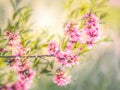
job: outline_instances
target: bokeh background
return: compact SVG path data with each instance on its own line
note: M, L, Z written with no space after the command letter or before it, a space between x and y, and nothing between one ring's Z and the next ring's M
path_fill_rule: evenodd
M73 78L72 77L73 80L71 84L67 86L63 87L59 87L54 84L53 84L51 76L42 75L33 80L35 81L34 82L30 90L120 90L120 0L110 0L106 3L107 7L106 6L105 11L109 13L108 14L107 19L105 19L105 24L103 25L104 35L105 35L112 39L112 41L110 42L105 42L101 43L93 48L93 51L86 53L86 55L84 59L80 64L80 65L75 67L72 72ZM58 34L62 34L63 30L63 24L66 20L66 13L68 13L64 10L63 1L64 0L22 0L21 5L25 5L28 4L32 7L33 11L29 22L33 22L35 24L31 27L35 30L34 33L36 37L36 32L39 37L40 28L43 28L49 30L49 32L56 35L57 36ZM12 8L9 0L0 0L0 27L4 28L7 22L7 18L10 18L12 14ZM77 0L75 1L81 2L86 1L86 2L91 0Z

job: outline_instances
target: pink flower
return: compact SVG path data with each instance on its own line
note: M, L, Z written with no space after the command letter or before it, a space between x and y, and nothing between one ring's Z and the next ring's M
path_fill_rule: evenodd
M78 60L78 59L77 55L74 54L70 51L66 50L65 52L64 50L64 58L66 59L66 63L62 64L65 66L70 66L70 67L75 64L77 64Z
M70 83L71 81L71 76L67 76L64 71L61 71L57 72L55 76L53 78L53 82L59 86L64 86Z
M11 90L29 90L27 89L28 87L25 82L24 84L22 81L17 81L16 83L11 86Z
M62 64L64 66L70 66L70 67L75 64L77 64L78 60L78 57L70 51L68 50L64 51L64 52L60 50L61 51L59 51L55 54L58 62Z
M70 41L70 42L67 43L66 49L68 50L72 50L72 49L74 45L74 43Z
M8 39L13 40L20 39L19 32L13 32L15 33L7 32L6 31L6 35L10 38Z
M77 29L78 29L77 25L73 22L67 22L69 23L65 23L64 27L64 31L66 35L70 30Z
M61 50L57 51L55 54L55 58L56 56L57 61L63 65L65 65L67 62L66 58L64 56L64 52Z
M51 54L55 54L58 49L58 47L56 43L57 42L50 42L48 48L49 53Z
M65 34L69 34L68 35L70 39L70 41L75 43L76 42L81 42L82 44L82 38L81 33L78 28L75 24L70 22L71 23L66 24L64 27Z
M96 40L97 40L100 35L99 25L99 21L98 17L97 17L93 14L86 14L82 17L85 19L85 24L84 29L83 29L85 33L87 38L86 37L87 41L86 40L88 47L89 47L93 46L91 45L94 44Z
M10 67L15 68L13 69L17 69L20 64L21 64L20 59L19 57L15 58L11 58L9 59L9 63Z
M81 42L81 33L77 30L71 30L69 34L70 40L70 41L74 42L78 42L76 41Z
M2 48L0 48L0 52L4 52L6 51Z
M10 67L12 67L18 74L17 82L11 86L9 87L10 88L5 90L28 90L29 86L32 81L33 77L35 76L35 72L30 68L30 62L27 61L27 58L21 58L23 59L17 58L11 58L9 62L10 63ZM12 33L10 32L6 32L6 34L9 38L9 42L8 45L10 46L12 53L13 56L26 56L26 54L28 50L28 49L23 46L21 42L19 33L17 32Z

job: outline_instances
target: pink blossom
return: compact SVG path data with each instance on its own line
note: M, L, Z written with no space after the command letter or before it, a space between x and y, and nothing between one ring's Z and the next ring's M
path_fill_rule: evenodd
M11 90L29 90L27 89L28 87L25 82L24 84L22 81L18 81L11 86Z
M71 30L69 34L70 40L70 41L74 42L78 42L76 41L81 42L81 33L77 30Z
M75 64L77 64L78 60L78 59L77 55L74 54L70 51L66 50L65 52L64 50L64 58L65 58L67 62L62 65L69 66L70 66L70 67Z
M21 43L20 36L18 32L10 33L12 32L6 32L6 34L9 38L9 43L7 44L11 47L12 53L12 55L16 56L20 56L26 54L27 50L27 49L23 47L23 45Z
M81 33L78 28L76 24L75 26L75 24L70 22L71 23L66 24L64 27L65 34L69 34L68 35L70 39L70 41L75 43L76 42L81 42L82 44L82 38Z
M70 83L71 81L71 76L67 76L64 71L61 71L57 72L55 76L53 78L53 82L59 86L64 86Z
M66 49L68 50L72 50L74 43L70 41L70 42L67 43Z
M32 81L33 77L34 77L35 73L30 67L30 62L28 62L26 58L23 58L22 60L19 58L11 58L9 64L10 62L10 67L11 67L16 70L16 71L18 74L17 82L13 85L9 87L10 89L8 90L14 90L12 89L19 90L27 90L29 86ZM21 43L20 36L18 32L10 33L12 32L6 32L6 34L9 38L9 44L7 44L11 47L12 55L15 56L25 56L28 50L28 49L24 47Z
M50 42L48 48L50 50L48 50L50 54L55 54L58 49L58 47L56 43L57 42Z
M78 57L70 51L68 50L64 51L64 52L60 50L61 51L59 51L55 54L58 62L62 64L64 66L71 66L77 63L78 61Z
M15 68L13 69L17 69L20 64L21 64L20 59L19 57L15 58L11 58L9 59L9 63L10 67Z
M9 36L9 39L12 40L20 39L19 32L13 32L15 33L7 32L6 31L6 35Z
M64 52L61 50L60 50L56 52L55 56L58 62L62 64L63 65L65 65L67 62L66 58L64 56Z
M0 52L4 52L6 51L2 48L0 48Z
M97 17L93 14L86 14L82 17L85 19L85 24L84 29L83 29L86 35L87 42L86 40L88 47L89 47L93 46L91 45L94 44L96 40L97 40L100 35L99 25L99 21L98 17Z

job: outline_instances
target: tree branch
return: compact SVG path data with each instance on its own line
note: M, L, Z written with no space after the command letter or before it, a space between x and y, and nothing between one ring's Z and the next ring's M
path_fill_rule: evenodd
M23 58L36 58L49 57L53 57L55 56L51 54L49 55L36 55L24 56L0 56L0 58L18 58L16 57Z

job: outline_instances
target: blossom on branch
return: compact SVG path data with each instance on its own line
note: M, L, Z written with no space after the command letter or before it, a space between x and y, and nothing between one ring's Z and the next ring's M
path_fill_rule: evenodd
M71 76L69 76L64 72L66 71L60 70L59 70L53 78L53 82L59 86L64 86L70 83L71 81Z

